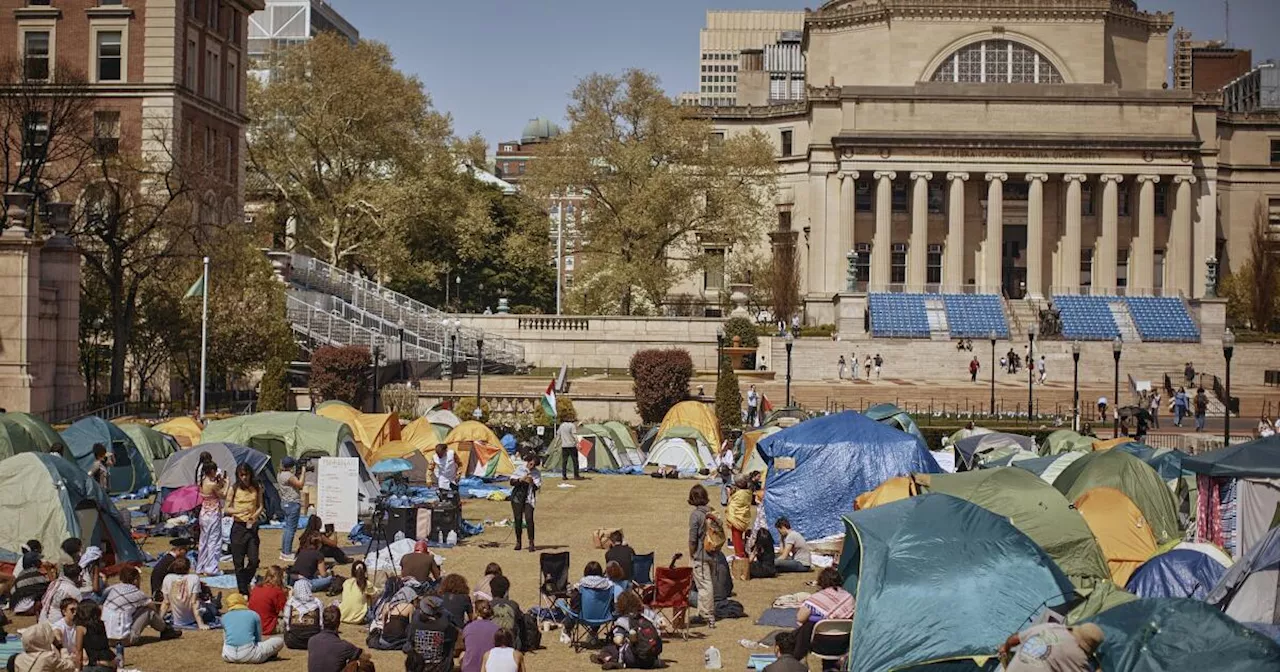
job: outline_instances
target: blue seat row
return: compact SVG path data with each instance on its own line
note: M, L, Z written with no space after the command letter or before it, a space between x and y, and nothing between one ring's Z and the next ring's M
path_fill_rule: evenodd
M977 295L947 294L943 296L951 338L989 338L993 332L998 338L1009 338L1009 330L1001 297L997 295Z
M876 337L887 338L929 338L930 332L924 294L901 294L871 293L869 297L869 309L872 335Z
M1067 339L1090 340L1110 340L1119 337L1120 333L1110 309L1110 303L1116 297L1060 295L1053 297L1053 306L1059 310L1062 319L1063 335Z
M1145 341L1176 342L1200 342L1200 333L1185 304L1179 297L1126 297L1125 301L1141 338Z

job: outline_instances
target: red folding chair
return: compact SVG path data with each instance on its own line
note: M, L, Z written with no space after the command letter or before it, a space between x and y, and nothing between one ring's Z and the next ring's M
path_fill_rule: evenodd
M689 606L688 595L692 585L692 567L659 567L655 569L653 596L646 605L660 613L665 609L672 610L671 625L673 631L679 631L685 640L688 636L688 621L687 614Z

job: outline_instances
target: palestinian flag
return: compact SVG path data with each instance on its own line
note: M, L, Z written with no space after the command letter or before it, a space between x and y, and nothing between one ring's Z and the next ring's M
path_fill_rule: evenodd
M557 402L555 392L555 383L554 378L548 385L544 393L542 400L542 406L544 411L549 418L557 418Z
M761 397L761 408L762 412L766 414L773 411L774 407L766 395L762 394Z

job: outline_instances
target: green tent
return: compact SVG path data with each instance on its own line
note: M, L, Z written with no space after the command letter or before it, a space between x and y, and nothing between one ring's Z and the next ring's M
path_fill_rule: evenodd
M65 454L66 444L54 429L38 417L26 413L16 412L0 413L0 460L24 452L52 452L55 447L60 447Z
M893 404L884 403L871 406L863 414L878 422L892 426L904 432L917 437L927 445L925 438L910 415Z
M1047 483L1052 484L1066 467L1087 455L1081 452L1068 451L1063 453L1023 460L1015 460L1010 462L1010 466L1015 466L1036 475Z
M1139 599L1101 613L1090 620L1103 629L1104 639L1095 655L1101 668L1109 672L1160 672L1176 670L1211 670L1215 672L1255 672L1280 670L1280 645L1201 601L1181 598Z
M615 438L616 448L619 452L639 451L639 447L634 434L628 426L618 421L610 421L603 423L604 427L608 428Z
M575 430L579 441L577 453L581 470L618 470L621 466L610 444L614 441L613 434L604 426L596 424L582 424ZM551 472L561 470L565 451L552 449L545 463L544 470ZM583 441L590 445L584 447Z
M178 450L176 440L145 425L130 423L119 425L120 429L132 439L139 453L153 474L157 472L156 462L165 460Z
M353 433L346 423L304 412L272 411L209 422L202 435L202 444L223 442L249 446L269 455L278 469L280 459L286 456L297 458L332 456L359 456Z
M1092 452L1095 438L1082 435L1068 429L1054 431L1048 436L1040 449L1041 455L1055 455L1065 452Z
M1054 487L1073 502L1088 491L1098 487L1110 487L1124 493L1137 507L1151 526L1159 545L1182 536L1177 514L1178 505L1173 493L1157 472L1137 457L1123 451L1109 450L1088 454L1066 467L1054 482Z
M939 662L992 657L1005 638L1035 620L1045 608L1060 608L1075 592L1071 582L1039 546L1002 517L969 502L945 494L931 493L855 512L843 519L847 530L839 568L846 587L857 599L850 650L850 669L859 672L884 672Z
M111 494L131 493L153 484L153 475L132 439L116 425L96 416L91 416L77 421L60 434L68 447L67 456L87 472L95 464L94 446L100 444L113 456L114 462L110 469L109 484Z
M313 412L321 410L331 406L344 407L348 409L357 410L347 402L340 400L327 400L321 402L314 407Z

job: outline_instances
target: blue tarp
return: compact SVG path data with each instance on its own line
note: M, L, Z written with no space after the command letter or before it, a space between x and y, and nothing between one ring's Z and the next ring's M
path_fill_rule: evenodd
M1226 572L1226 568L1207 554L1191 549L1175 549L1152 558L1138 568L1129 579L1126 589L1140 598L1189 598L1203 600Z
M509 433L504 435L501 439L502 446L507 453L514 454L517 450L517 439L511 434Z
M1280 478L1280 435L1258 439L1244 444L1238 444L1205 453L1187 457L1182 466L1186 469L1199 474L1222 478Z
M114 455L115 463L110 472L110 494L130 493L153 484L151 472L132 439L117 426L98 417L89 417L75 422L60 434L69 449L68 457L86 471L91 470L94 460L93 448L95 444L102 444L110 454Z
M1217 672L1254 672L1280 670L1280 646L1266 637L1232 619L1204 602L1188 599L1141 599L1114 607L1088 620L1097 624L1104 631L1104 640L1095 655L1101 667L1108 672L1155 672L1203 670Z
M1175 449L1162 452L1140 443L1128 442L1112 449L1129 453L1137 457L1157 471L1164 480L1168 481L1179 478L1183 475L1182 461L1188 456L1184 453Z
M766 519L771 526L778 517L787 516L796 532L811 540L842 533L841 515L852 512L856 497L877 487L890 478L915 473L941 473L939 467L922 440L852 411L848 411L803 422L762 439L756 447L768 466L763 506ZM794 468L778 469L778 458L794 459Z

